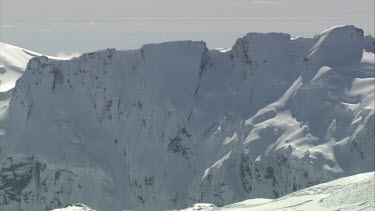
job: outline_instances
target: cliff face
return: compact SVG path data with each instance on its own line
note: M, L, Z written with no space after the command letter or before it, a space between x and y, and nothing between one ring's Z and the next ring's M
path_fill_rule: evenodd
M210 202L220 206L249 198L260 197L275 198L306 187L347 175L374 170L374 54L362 51L369 48L369 37L363 38L363 31L352 26L343 26L330 29L314 38L291 38L289 34L273 33L265 34L251 33L238 40L230 51L223 52L207 49L204 42L186 41L147 45L138 50L118 51L110 49L86 54L72 60L58 61L41 56L31 59L24 73L15 86L3 126L5 134L0 136L1 158L4 162L0 175L8 175L9 170L22 168L18 176L25 182L14 188L12 181L19 177L0 176L0 183L6 191L0 192L0 206L8 206L10 201L22 210L22 206L43 210L42 205L49 204L45 209L60 207L70 203L82 202L99 210L135 209L139 210L183 208L198 202ZM43 177L35 175L37 163L43 163L44 169ZM11 161L14 153L21 153L24 158L16 162ZM36 197L27 200L21 199L28 191ZM60 171L65 174L55 182L55 175ZM55 199L45 199L53 194Z

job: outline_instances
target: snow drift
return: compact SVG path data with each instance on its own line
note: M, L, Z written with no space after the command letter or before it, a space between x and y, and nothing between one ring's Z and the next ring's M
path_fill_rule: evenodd
M364 173L353 176L337 179L332 181L294 192L278 199L266 199L262 198L256 199L252 199L219 208L212 204L195 204L193 207L182 210L185 211L214 211L218 210L235 211L244 211L248 210L259 211L265 211L282 210L286 211L291 210L318 210L322 211L337 210L374 210L375 206L374 202L375 192L375 175L373 171L369 173Z

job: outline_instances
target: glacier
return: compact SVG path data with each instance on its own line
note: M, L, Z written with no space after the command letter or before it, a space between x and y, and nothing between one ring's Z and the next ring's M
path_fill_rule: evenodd
M26 50L5 44L0 45L2 74L0 79L8 84L0 94L0 210L48 210L80 202L99 210L120 210L124 209L145 210L181 209L202 202L222 206L253 198L278 198L298 190L346 176L374 171L374 121L375 39L353 26L338 26L327 30L313 38L296 38L284 33L250 33L239 39L229 51L208 49L203 41L180 41L146 45L134 50L122 50L108 49L82 55L69 60L63 60L34 53L11 63L10 51L17 55L23 55Z

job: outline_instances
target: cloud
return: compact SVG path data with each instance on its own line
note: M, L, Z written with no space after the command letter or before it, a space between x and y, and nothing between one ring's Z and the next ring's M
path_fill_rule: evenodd
M92 28L96 28L96 22L91 21L90 23L89 21L89 26Z
M281 3L274 0L251 0L251 3L257 5L267 5L278 4Z
M10 24L2 24L1 23L0 28L6 29L10 29L15 28L15 26Z
M81 54L78 52L70 52L72 53L64 52L59 52L56 56L60 58L70 59L76 57L80 56Z
M46 33L50 33L53 31L49 29L40 29L39 32Z
M97 26L96 22L92 21L84 23L88 25L84 25L82 29L82 32L91 32L95 31Z
M146 31L146 28L143 26L142 26L138 28L138 31L142 32Z

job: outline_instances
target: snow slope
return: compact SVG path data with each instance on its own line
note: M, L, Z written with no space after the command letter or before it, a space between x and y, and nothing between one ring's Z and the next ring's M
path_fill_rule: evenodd
M31 59L24 74L17 82L12 94L7 117L0 121L3 132L0 138L2 168L0 172L0 208L11 210L46 210L80 202L100 210L134 209L139 210L159 210L184 208L200 202L206 202L221 206L251 198L276 198L298 190L341 177L374 170L374 53L364 51L372 48L368 38L363 36L363 31L353 26L338 26L325 31L315 38L295 38L283 33L250 33L237 40L231 51L208 50L204 42L183 41L144 45L141 49L124 51L109 49L87 54L65 61L58 61L42 56ZM13 185L22 177L22 185Z
M0 92L4 92L14 87L16 81L23 73L26 67L28 60L35 56L41 56L33 52L29 51L10 45L4 43L0 43Z
M0 136L2 136L6 133L1 123L6 121L10 99L16 81L23 73L29 60L34 56L40 56L40 54L7 44L0 42Z
M338 210L375 210L375 192L375 175L373 171L339 179L313 186L312 187L297 191L277 199L252 199L222 207L223 208L216 207L212 204L196 204L190 208L184 209L184 211L195 211L199 210L204 211L213 211L217 210L234 211L250 210L254 211L295 210L317 210L321 211Z
M11 45L0 42L0 120L5 118L7 114L7 110L12 92L12 90L14 87L17 79L22 76L24 72L28 62L31 58L37 56L41 56L42 54L37 53L21 48ZM50 59L61 60L65 58L60 58L48 56ZM3 133L0 125L0 135Z
M33 57L37 56L41 56L43 55L35 52L4 43L0 42L0 92L4 92L9 90L13 88L17 79L22 75L24 71L29 60ZM49 58L54 59L60 60L65 58L60 58L48 56Z
M79 204L74 204L66 206L65 208L51 210L54 211L96 211L92 209L83 204L81 204L77 203Z

